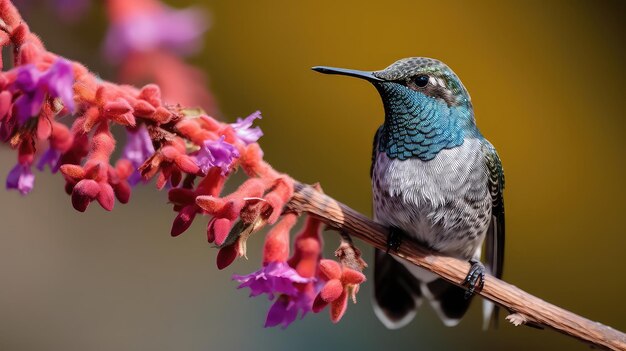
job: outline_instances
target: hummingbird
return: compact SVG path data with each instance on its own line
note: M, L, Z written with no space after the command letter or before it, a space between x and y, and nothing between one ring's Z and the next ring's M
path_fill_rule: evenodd
M503 270L505 225L503 196L504 174L500 159L494 147L481 133L476 125L470 95L456 74L444 63L436 59L421 57L412 57L399 60L382 70L366 71L320 66L311 68L320 73L345 75L370 81L381 96L385 114L384 122L375 133L370 173L373 196L374 220L390 228L386 251L376 250L374 269L374 311L385 326L391 329L403 327L413 319L423 300L427 300L446 326L456 326L467 310L474 292L482 288L486 271L500 278ZM461 287L445 281L435 274L389 254L389 250L397 250L403 240L415 240L435 252L469 261L471 267ZM483 328L497 324L497 306L484 299L483 312ZM485 265L480 261L484 245Z

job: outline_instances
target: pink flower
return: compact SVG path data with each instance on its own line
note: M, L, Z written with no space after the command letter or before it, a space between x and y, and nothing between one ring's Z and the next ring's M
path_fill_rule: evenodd
M231 124L236 133L238 137L248 145L257 141L263 134L262 130L258 126L254 128L251 128L255 119L261 119L262 117L260 111L256 111L244 119L238 118L236 122Z

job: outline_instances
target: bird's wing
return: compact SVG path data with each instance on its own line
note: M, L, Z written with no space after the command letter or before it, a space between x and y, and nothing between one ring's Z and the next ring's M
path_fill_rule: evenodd
M492 216L485 243L485 252L486 264L491 273L497 278L501 278L503 273L505 234L505 218L503 194L505 183L503 168L499 157L495 149L490 143L486 141L483 149L488 173L488 185L492 200ZM485 329L492 325L497 326L498 313L498 307L489 301L485 300L483 311L484 317L484 322L483 326Z

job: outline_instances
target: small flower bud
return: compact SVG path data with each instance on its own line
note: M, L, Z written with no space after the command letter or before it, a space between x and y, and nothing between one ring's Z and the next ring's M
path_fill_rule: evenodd
M76 180L85 178L86 174L86 173L82 166L70 164L65 164L60 167L60 169L61 173L67 177L71 178Z
M181 234L187 230L191 225L197 213L197 207L194 205L188 205L183 207L179 213L176 217L173 223L171 230L171 236L175 237Z
M114 191L110 184L106 182L100 182L99 185L100 191L98 192L97 199L98 203L107 211L111 211L114 207L115 200Z
M100 190L99 184L95 181L91 179L83 179L76 184L73 188L72 193L72 204L75 209L80 212L84 212L87 208L91 201L95 199L98 194Z
M289 232L295 224L297 220L297 216L293 213L289 213L284 215L282 219L269 231L266 237L264 248L263 261L264 264L277 261L287 261L289 254Z
M221 270L229 266L236 259L238 255L237 248L239 245L237 242L228 246L222 247L218 252L216 261L218 270Z
M207 231L207 239L215 243L215 245L219 246L223 245L232 227L233 223L231 220L224 218L214 218L216 219L210 222L210 227Z
M144 100L138 100L136 104L133 107L135 116L141 117L145 117L150 116L154 114L156 110L154 106L151 105L151 104Z
M109 117L121 115L125 114L133 110L131 106L127 100L121 99L116 99L115 101L107 102L104 106L103 111L104 109L105 116Z
M161 94L160 89L157 85L153 84L148 84L141 88L139 95L139 98L146 101L151 104L154 108L161 106Z

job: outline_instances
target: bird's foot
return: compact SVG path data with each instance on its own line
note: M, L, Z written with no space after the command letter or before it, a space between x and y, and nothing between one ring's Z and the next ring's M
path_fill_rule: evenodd
M468 262L472 265L462 285L467 287L467 291L465 293L465 299L470 298L474 293L474 292L482 290L484 283L485 272L486 270L484 265L479 261L475 259L472 259Z
M388 236L387 241L387 248L386 253L389 253L390 250L392 250L396 253L399 249L400 245L402 241L403 232L398 228L396 227L390 227Z

